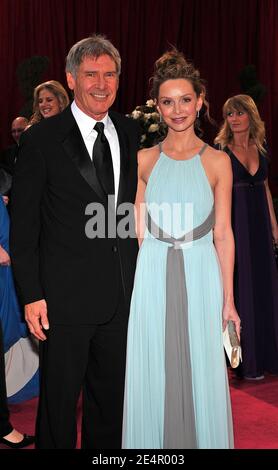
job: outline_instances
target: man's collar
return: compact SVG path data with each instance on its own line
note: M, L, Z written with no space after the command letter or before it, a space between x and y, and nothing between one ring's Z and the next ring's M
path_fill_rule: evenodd
M82 111L77 105L75 101L73 101L71 105L71 109L74 117L77 122L83 137L88 137L91 133L97 121ZM108 112L103 119L99 121L104 123L105 128L107 128L108 124Z

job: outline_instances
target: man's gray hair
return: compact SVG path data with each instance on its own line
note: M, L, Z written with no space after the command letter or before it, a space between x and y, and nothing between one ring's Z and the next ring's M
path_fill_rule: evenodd
M97 58L102 55L108 55L115 62L117 75L119 76L121 71L121 58L119 52L108 39L105 38L105 36L96 34L89 37L81 40L72 46L67 56L66 61L66 72L70 72L75 79L76 77L78 68L85 57L92 57Z

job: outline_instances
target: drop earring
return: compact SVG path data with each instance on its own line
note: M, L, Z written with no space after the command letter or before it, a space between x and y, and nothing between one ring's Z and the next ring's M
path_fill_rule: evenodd
M200 114L199 110L197 110L197 114L196 117L199 118L199 114Z
M162 123L162 117L160 113L159 114L159 122Z

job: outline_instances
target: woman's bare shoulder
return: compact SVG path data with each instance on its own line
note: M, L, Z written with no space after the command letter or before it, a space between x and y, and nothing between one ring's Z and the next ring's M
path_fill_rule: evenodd
M230 163L230 158L226 152L221 150L218 150L210 146L208 146L207 149L207 158L212 161L211 162L212 164L223 165L229 165Z
M159 147L155 146L150 148L142 149L138 152L138 163L139 173L143 179L147 181L150 173L157 160L159 157Z
M148 148L146 148L139 150L138 155L138 163L143 162L151 158L157 157L159 152L159 150L158 145Z
M143 168L147 168L152 166L154 162L158 159L159 155L159 150L158 146L155 146L150 148L142 149L138 152L138 165Z

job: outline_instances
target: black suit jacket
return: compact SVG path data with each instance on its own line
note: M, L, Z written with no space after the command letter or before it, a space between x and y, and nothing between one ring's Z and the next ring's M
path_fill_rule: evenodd
M6 171L11 175L13 175L15 163L17 157L18 151L18 144L14 144L9 147L1 152L0 159L0 168L2 168Z
M118 304L119 294L122 285L128 307L129 305L135 268L138 244L135 238L119 239L118 237L89 239L85 233L85 224L91 216L85 214L86 206L94 201L105 205L106 199L97 180L92 162L69 106L65 111L58 115L44 120L28 129L21 137L19 153L16 165L11 200L11 254L16 283L22 303L26 304L43 298L47 301L49 320L56 324L92 324L105 322L111 318ZM134 203L137 181L137 154L139 133L135 122L115 112L109 113L119 136L121 165L118 204L125 202Z

